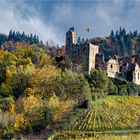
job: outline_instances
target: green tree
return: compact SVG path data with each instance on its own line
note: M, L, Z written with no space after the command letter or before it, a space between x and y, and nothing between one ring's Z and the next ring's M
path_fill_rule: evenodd
M111 95L117 95L118 90L117 87L113 82L111 78L109 78L108 90L108 94Z
M91 90L91 92L94 100L96 97L96 99L104 97L108 94L108 90L109 80L107 75L105 71L99 70L91 70L90 74L86 75L86 79L88 80Z
M16 69L16 70L13 74L8 80L7 78L7 83L11 86L13 93L13 94L16 99L21 95L22 95L24 91L28 86L29 88L29 79L32 73L33 71L34 73L34 66L32 65L27 66L26 68L22 66L18 66Z

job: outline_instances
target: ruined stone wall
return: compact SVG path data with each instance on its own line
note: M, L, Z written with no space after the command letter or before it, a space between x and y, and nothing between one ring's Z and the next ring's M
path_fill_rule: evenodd
M136 62L135 67L135 68L133 72L133 83L138 84L136 85L140 85L140 67Z
M106 63L104 58L104 54L98 53L100 54L96 54L95 61L95 69L100 69L106 71Z
M107 64L107 73L109 77L116 78L118 76L119 70L119 65L118 61L114 59L110 59Z
M73 64L76 64L81 65L82 69L83 69L83 73L87 74L91 72L89 71L93 68L95 68L95 58L97 53L99 53L99 47L95 45L88 43L84 43L86 44L80 45L77 44L72 46L72 50L70 51L71 53L70 58Z
M88 66L89 56L89 48L88 44L83 44L82 46L75 44L77 45L73 45L71 52L71 57L70 57L73 64L81 65L82 69L83 69L83 73L88 73L89 65Z

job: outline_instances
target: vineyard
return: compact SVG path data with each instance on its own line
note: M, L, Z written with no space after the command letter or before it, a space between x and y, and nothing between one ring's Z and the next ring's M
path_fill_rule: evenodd
M88 136L91 132L92 134L109 133L125 133L130 132L128 133L134 132L139 133L140 131L140 97L134 96L118 96L110 97L110 96L104 99L100 99L95 102L93 102L92 107L88 109L84 109L81 111L76 112L78 113L73 112L69 117L65 123L65 133L66 131L70 133L72 132L76 133L76 132L81 135L81 133L88 133Z

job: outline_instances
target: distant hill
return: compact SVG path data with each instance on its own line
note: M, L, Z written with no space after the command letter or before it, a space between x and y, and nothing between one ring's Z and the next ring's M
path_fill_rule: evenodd
M11 30L8 35L0 33L0 48L5 50L6 49L9 51L11 51L11 48L14 48L14 44L18 42L24 42L30 44L43 45L43 43L35 33L34 35L32 34L29 35L24 33L25 32L21 33L18 31L13 31Z
M120 29L115 31L112 30L109 36L104 38L98 37L90 39L90 42L100 46L100 50L106 57L111 56L111 57L115 55L121 56L125 56L139 54L140 52L140 34L137 30L133 32L129 31L131 32L127 33L125 28L121 28L120 26Z

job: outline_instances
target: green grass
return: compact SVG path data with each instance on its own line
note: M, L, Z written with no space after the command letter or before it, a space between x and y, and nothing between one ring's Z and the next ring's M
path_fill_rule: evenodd
M119 97L123 97L124 96L120 96L108 95L110 96L106 96L106 97L102 99L98 99L96 102L97 103L99 103L99 104L105 101L115 99ZM125 95L125 97L126 97L126 96Z
M122 140L126 139L124 140L132 139L139 140L140 138L140 130L136 130L130 131L131 130L127 130L123 131L108 131L100 132L84 131L62 131L53 135L54 139L58 139L57 140L61 139L65 140L64 139L68 140L68 139L72 140L73 139L81 139L79 140L88 139L93 139L91 140L95 139L97 140L97 138L101 140L114 140L114 139L118 140Z

